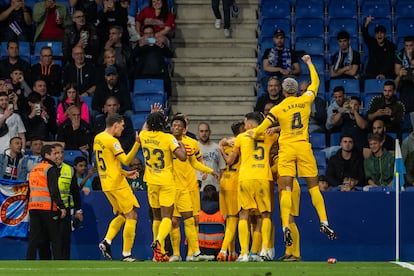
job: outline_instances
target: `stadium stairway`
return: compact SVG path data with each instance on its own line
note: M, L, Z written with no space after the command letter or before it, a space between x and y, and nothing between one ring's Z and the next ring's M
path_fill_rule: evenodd
M176 56L173 60L173 94L170 100L173 115L176 111L188 114L190 121L190 131L195 132L200 121L206 121L210 123L212 131L212 140L218 140L223 137L231 135L230 125L237 120L241 120L246 113L251 111L255 103L256 61L256 47L257 41L256 37L258 0L241 0L237 1L240 8L240 14L238 19L232 18L231 24L232 34L231 38L225 38L222 27L219 31L213 27L215 19L211 7L211 2L203 0L176 0L176 21L177 27L173 41Z

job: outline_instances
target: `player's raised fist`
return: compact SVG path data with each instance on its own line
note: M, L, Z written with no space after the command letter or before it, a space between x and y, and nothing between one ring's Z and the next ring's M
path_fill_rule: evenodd
M302 60L306 63L310 63L311 61L311 57L308 55L304 55L303 57L302 55Z

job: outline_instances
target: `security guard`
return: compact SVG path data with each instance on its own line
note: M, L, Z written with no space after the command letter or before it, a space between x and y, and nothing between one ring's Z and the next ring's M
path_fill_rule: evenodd
M35 166L29 175L29 180L28 207L30 219L29 239L27 252L26 256L28 260L32 260L36 259L36 251L42 244L51 242L54 259L62 259L62 252L61 241L59 233L59 218L63 219L66 215L66 209L59 192L58 185L59 170L55 164L56 156L56 150L54 146L50 145L44 145L41 150L42 162Z

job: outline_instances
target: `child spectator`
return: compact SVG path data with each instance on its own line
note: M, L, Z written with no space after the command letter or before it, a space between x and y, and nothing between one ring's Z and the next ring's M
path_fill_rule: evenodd
M87 170L87 160L84 156L79 156L75 158L74 163L74 176L72 177L76 178L76 182L81 190L83 191L85 195L88 195L92 189L92 181L91 177L96 173L96 169L95 167L91 167L88 171L86 175L85 174Z

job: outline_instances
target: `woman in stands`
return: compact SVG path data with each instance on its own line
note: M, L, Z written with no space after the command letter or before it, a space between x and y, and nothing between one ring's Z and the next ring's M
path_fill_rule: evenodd
M89 123L89 110L87 105L82 99L79 95L78 90L76 84L72 83L71 84L67 84L65 88L64 89L64 93L62 101L58 104L57 111L57 124L59 125L63 123L67 118L67 116L66 111L69 106L74 105L78 106L81 111L81 119L88 123Z

